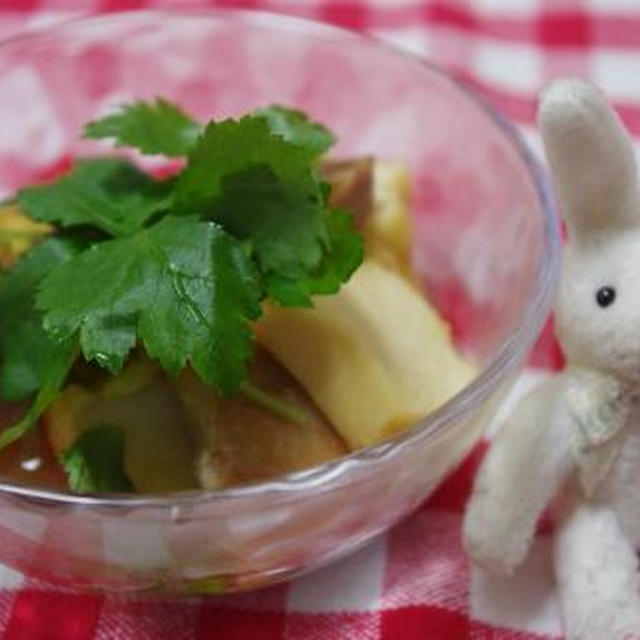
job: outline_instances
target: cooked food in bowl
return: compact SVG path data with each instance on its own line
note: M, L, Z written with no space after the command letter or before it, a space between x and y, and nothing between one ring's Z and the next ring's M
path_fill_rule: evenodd
M396 160L367 157L335 160L329 155L333 134L298 111L279 106L256 110L243 117L200 124L169 101L135 102L85 127L88 139L114 139L117 146L167 158L167 170L151 176L126 155L76 159L68 172L21 190L0 209L0 308L2 361L0 373L4 428L0 435L0 473L13 480L82 492L164 492L198 488L215 489L259 481L314 465L380 442L411 426L458 392L474 375L474 366L455 349L447 324L424 296L412 269L408 171Z

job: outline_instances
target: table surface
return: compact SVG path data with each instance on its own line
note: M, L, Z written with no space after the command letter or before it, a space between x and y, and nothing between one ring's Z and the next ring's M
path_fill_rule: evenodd
M0 638L7 640L129 640L200 640L208 638L219 640L457 640L472 639L539 640L562 637L551 568L549 540L543 533L536 538L530 557L514 580L496 579L469 565L460 544L460 519L474 472L484 447L480 446L414 515L352 557L306 577L257 593L216 599L205 598L184 602L153 602L64 592L0 565ZM81 4L83 14L133 8L225 6L257 8L309 17L368 32L419 55L437 60L479 91L517 124L538 155L541 145L534 129L536 94L552 79L565 74L593 80L607 92L633 135L640 136L640 3L636 0L444 0L414 2L387 0L341 2L325 0L226 0L203 2L124 0L92 0ZM0 4L0 38L23 30L42 27L78 14L79 3L50 0L3 0ZM527 371L516 387L516 395L531 384L538 373L558 366L557 351L548 333L539 340Z

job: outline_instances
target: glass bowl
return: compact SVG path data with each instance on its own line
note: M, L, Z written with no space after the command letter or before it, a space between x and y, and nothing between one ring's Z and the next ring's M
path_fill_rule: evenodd
M274 102L299 107L338 133L335 156L369 155L407 162L411 176L415 263L427 293L452 324L457 345L478 363L478 377L445 405L396 438L328 463L266 482L219 491L199 491L139 497L75 495L0 483L0 561L29 573L72 586L120 591L215 592L249 589L289 578L350 553L412 511L473 447L521 367L547 315L558 268L559 236L546 179L510 124L441 70L360 35L297 19L253 12L211 11L205 13L135 12L76 20L49 30L22 35L0 43L0 192L5 195L56 168L65 157L97 150L91 143L78 140L82 124L127 100L164 96L200 118L233 116Z

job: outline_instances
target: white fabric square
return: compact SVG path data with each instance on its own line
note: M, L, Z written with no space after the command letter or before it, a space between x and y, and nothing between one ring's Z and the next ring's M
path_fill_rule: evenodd
M53 27L69 20L81 17L87 11L91 9L87 5L85 11L74 11L55 9L57 10L46 10L34 12L29 16L26 24L29 29L45 29ZM85 3L88 5L91 3Z
M374 611L378 608L382 589L386 557L385 538L378 538L364 549L344 560L291 582L287 606L289 612L310 613L353 612Z
M490 41L485 39L478 42L474 53L473 64L473 71L482 80L499 88L507 90L512 93L517 92L528 94L535 93L539 90L543 76L543 70L542 59L539 50L529 45L504 42Z
M123 519L105 524L103 530L104 559L119 566L139 570L162 568L171 562L170 553L160 530L153 525L131 522Z
M601 12L607 14L617 11L627 11L636 13L638 9L638 0L586 0L584 9L596 12Z
M480 13L485 13L510 14L524 17L528 17L540 10L541 4L540 0L474 0L473 7Z
M625 50L616 51L612 50L601 50L593 52L591 59L592 80L607 94L610 100L623 100L636 102L640 101L640 83L638 79L640 75L640 52Z
M427 55L429 48L428 32L421 28L405 27L407 28L388 29L373 29L369 32L379 39L384 41L400 49L421 57L425 57Z
M559 607L554 586L550 539L539 538L534 543L528 558L512 577L504 577L496 576L474 566L471 571L470 588L470 609L472 618L494 626L541 634L560 635L561 631Z
M47 530L48 522L47 517L39 514L26 511L19 511L15 509L2 509L0 512L0 520L3 529L7 529L24 538L35 543L40 543L44 540Z
M23 574L3 564L0 564L0 589L17 589L21 588L25 581L25 578Z

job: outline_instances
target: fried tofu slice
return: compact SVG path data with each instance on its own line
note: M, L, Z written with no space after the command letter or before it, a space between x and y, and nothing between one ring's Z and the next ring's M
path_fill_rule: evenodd
M472 365L458 354L452 342L449 327L415 287L395 271L373 259L367 259L338 294L331 296L316 296L313 309L267 307L264 318L255 324L256 336L261 345L297 379L352 450L377 443L406 428L438 407L468 383L475 373Z
M258 349L253 360L250 374L252 383L262 390L280 397L302 409L308 418L301 422L292 422L256 404L241 394L228 398L222 398L211 388L206 385L189 369L183 371L177 379L176 386L199 449L196 461L196 470L201 486L212 489L260 481L330 460L347 452L345 444L295 381L263 351Z
M373 192L374 170L375 163L372 157L341 160L327 159L320 164L319 170L320 174L331 186L330 204L334 207L348 209L354 214L356 225L361 226L362 222L370 216L373 209Z
M408 169L404 163L387 161L377 161L373 167L372 194L372 209L370 215L362 220L362 229L366 255L375 258L384 264L395 269L411 282L417 282L412 267L412 243L413 227L409 209L410 194Z

